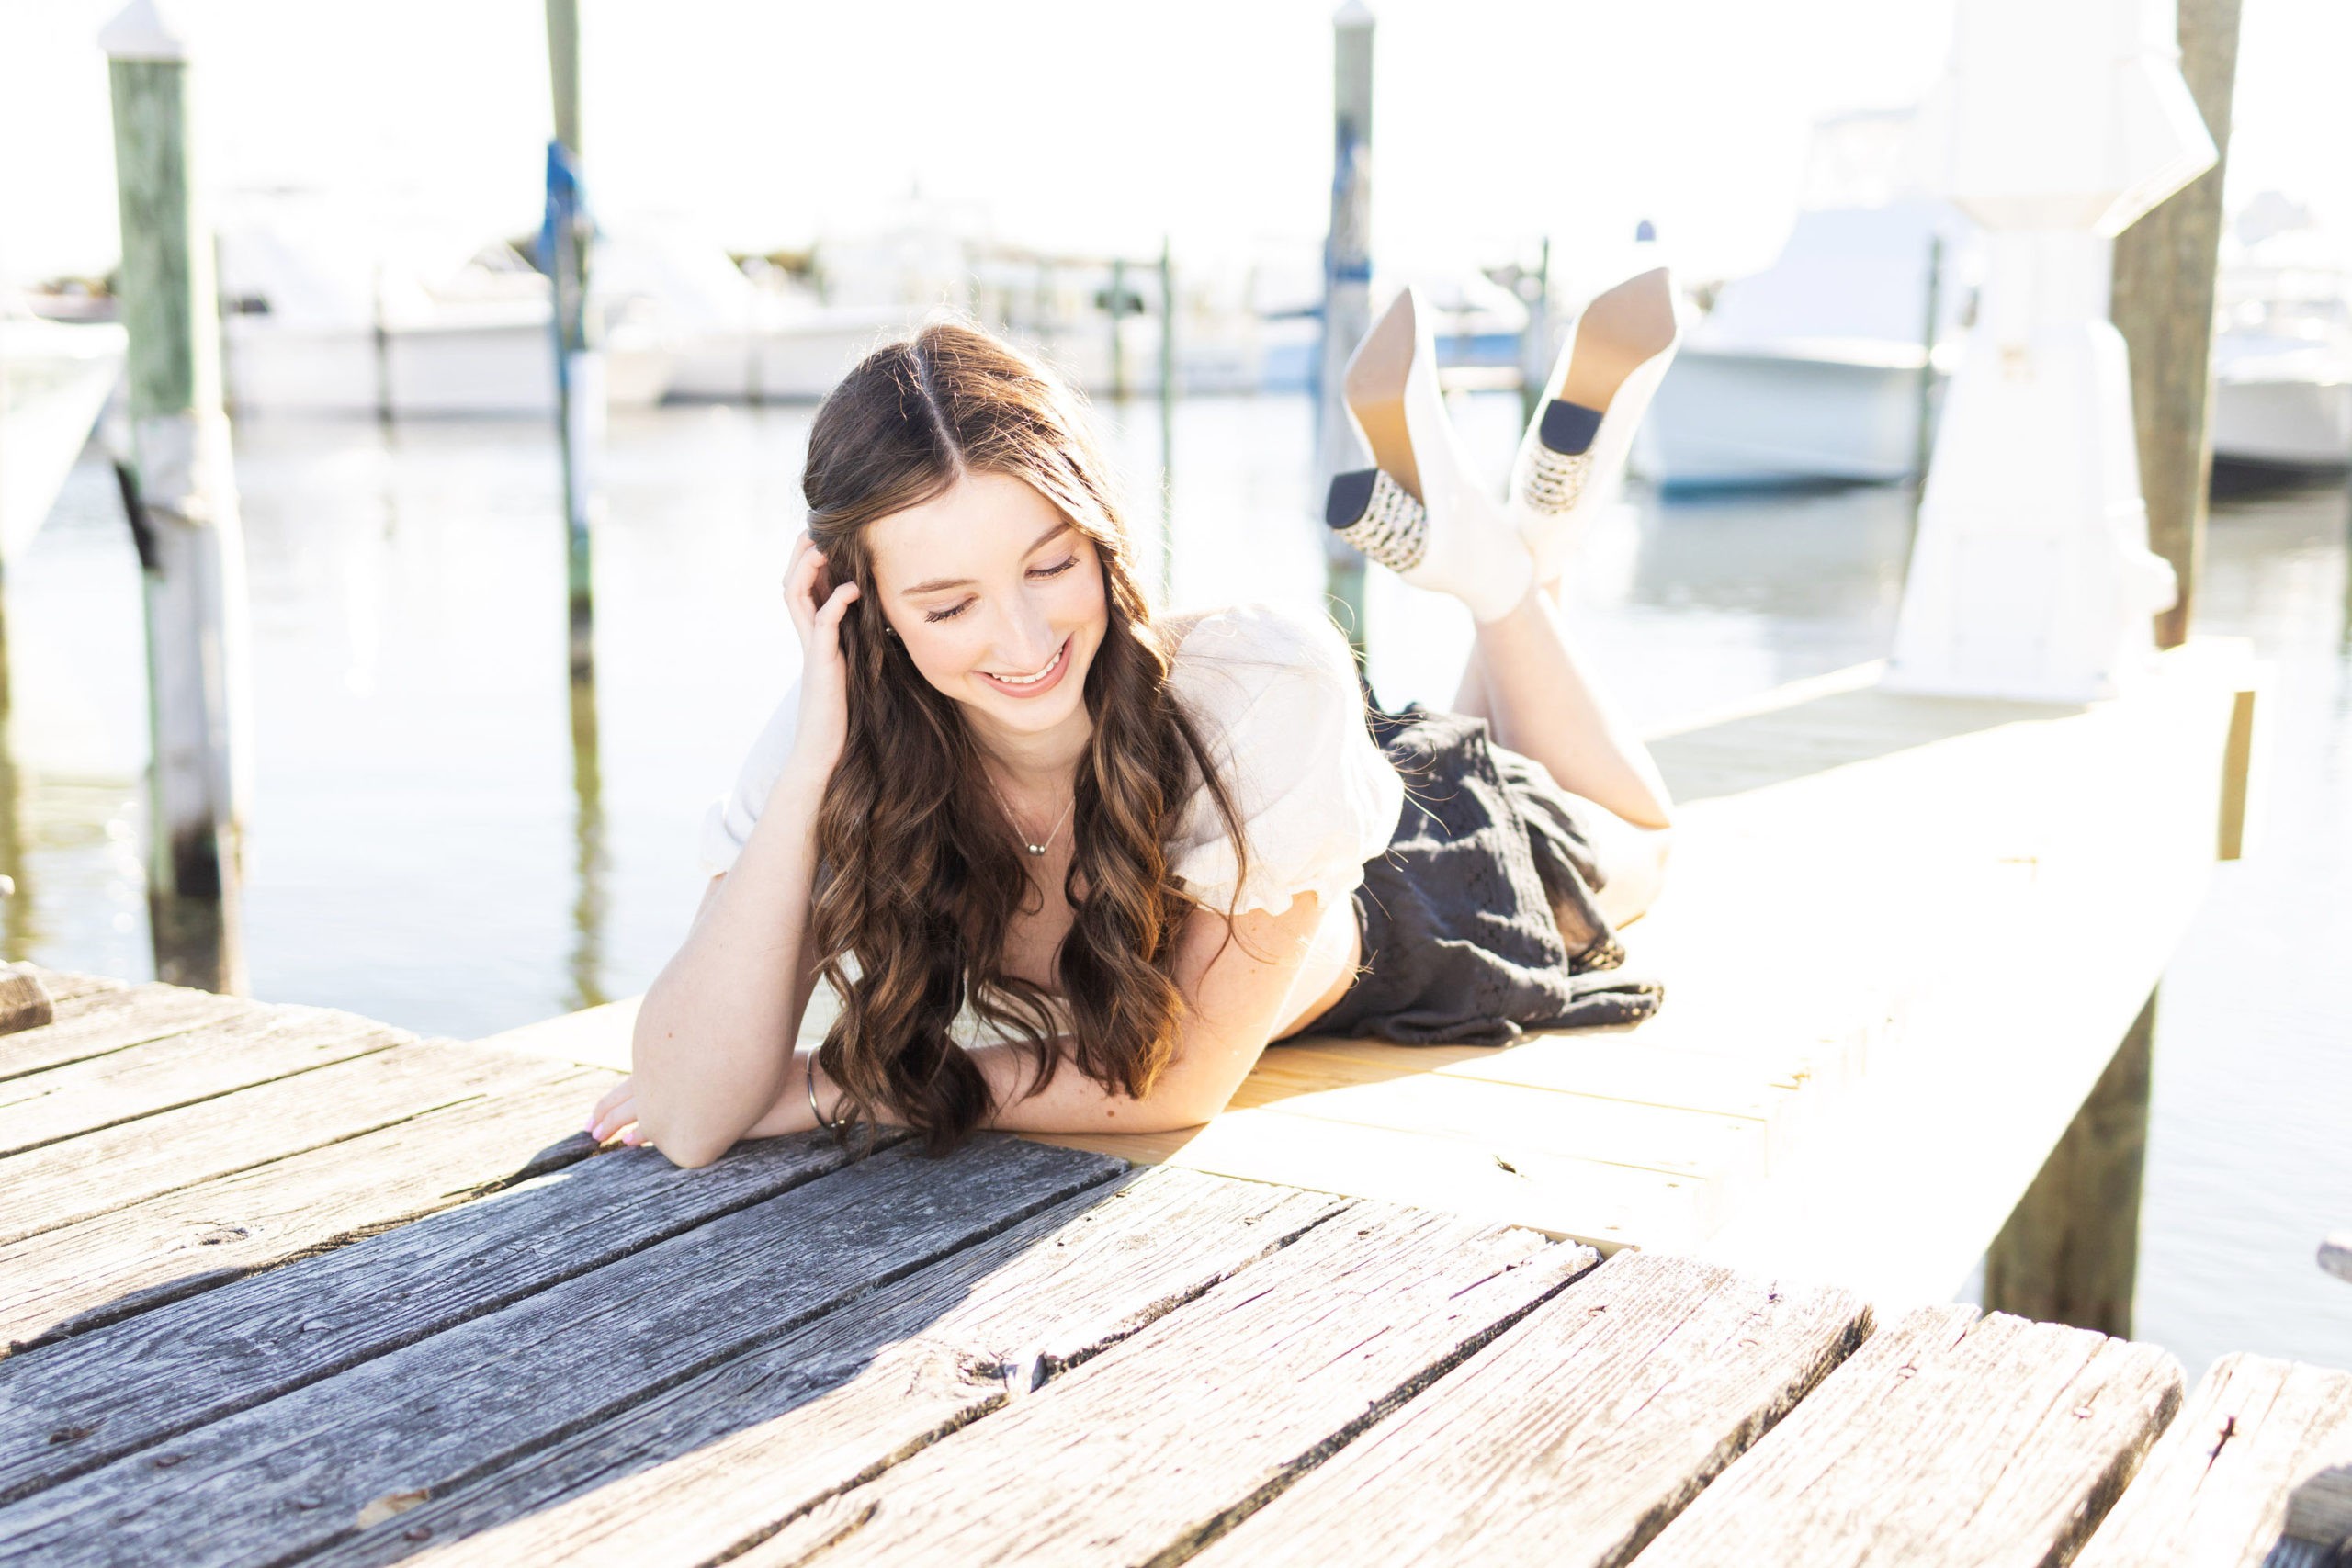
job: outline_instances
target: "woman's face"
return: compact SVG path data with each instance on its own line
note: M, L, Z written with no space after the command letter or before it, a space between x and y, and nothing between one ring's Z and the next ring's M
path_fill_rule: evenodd
M1019 735L1039 734L1083 718L1084 679L1109 625L1102 576L1095 545L1039 492L1018 478L975 472L933 500L878 520L868 536L876 595L884 615L922 676L937 690L969 706L982 722Z

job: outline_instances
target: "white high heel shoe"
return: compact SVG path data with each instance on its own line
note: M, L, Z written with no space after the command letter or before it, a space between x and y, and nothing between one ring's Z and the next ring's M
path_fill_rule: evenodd
M1679 344L1670 272L1661 266L1624 281L1590 300L1551 373L1535 418L1525 434L1512 469L1508 513L1534 561L1536 582L1556 581L1582 522L1610 503L1617 492L1636 429Z
M1367 556L1389 567L1413 586L1455 594L1481 622L1499 619L1522 603L1533 582L1532 562L1512 526L1465 470L1438 387L1430 312L1408 286L1360 344L1347 365L1344 382L1345 405L1376 467L1334 477L1327 501L1326 522Z

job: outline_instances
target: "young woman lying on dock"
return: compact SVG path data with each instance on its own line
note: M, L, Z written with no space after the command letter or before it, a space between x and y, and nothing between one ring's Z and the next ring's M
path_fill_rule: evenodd
M1437 391L1428 311L1408 291L1367 338L1349 368L1347 400L1379 468L1334 481L1329 523L1414 584L1460 596L1479 624L1453 714L1371 706L1334 626L1262 606L1158 615L1136 581L1127 526L1076 397L1036 362L970 325L940 324L868 355L816 415L802 483L808 518L785 581L805 667L705 830L711 880L690 934L641 1003L631 1076L596 1104L589 1127L699 1167L739 1141L862 1121L906 1125L943 1152L976 1128L1117 1134L1193 1126L1222 1110L1268 1043L1309 1032L1416 1043L1503 1043L1528 1027L1629 1022L1656 1010L1657 987L1620 976L1615 927L1643 912L1661 885L1670 813L1659 774L1569 647L1548 581L1581 514L1606 496L1675 337L1664 274L1622 285L1589 310L1521 450L1507 510L1465 474ZM801 1018L820 978L842 1004L820 1048L795 1050Z

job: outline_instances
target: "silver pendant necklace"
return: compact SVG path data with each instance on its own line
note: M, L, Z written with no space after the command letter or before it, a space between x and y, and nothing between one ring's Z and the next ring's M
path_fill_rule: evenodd
M1015 828L1016 835L1028 853L1034 857L1042 857L1047 852L1074 809L1075 794L1043 842L1032 842L1000 790L990 779L990 785L1009 823Z

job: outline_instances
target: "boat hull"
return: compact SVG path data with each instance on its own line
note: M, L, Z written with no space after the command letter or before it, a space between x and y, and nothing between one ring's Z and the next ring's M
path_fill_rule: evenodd
M264 320L233 317L225 334L228 380L233 405L239 413L374 415L389 392L389 412L393 418L482 417L552 417L557 405L550 332L544 321L399 328L385 334L380 389L378 339L370 331L282 329ZM675 356L667 348L613 342L605 350L608 406L617 408L650 406L666 392Z
M2284 379L2223 379L2217 384L2212 425L2213 455L2221 461L2290 468L2341 469L2352 462L2352 385L2342 381Z
M1634 447L1634 466L1654 482L1677 486L1772 485L1826 481L1889 482L1912 478L1917 471L1921 370L1916 366L1891 366L1684 346L1659 388Z

